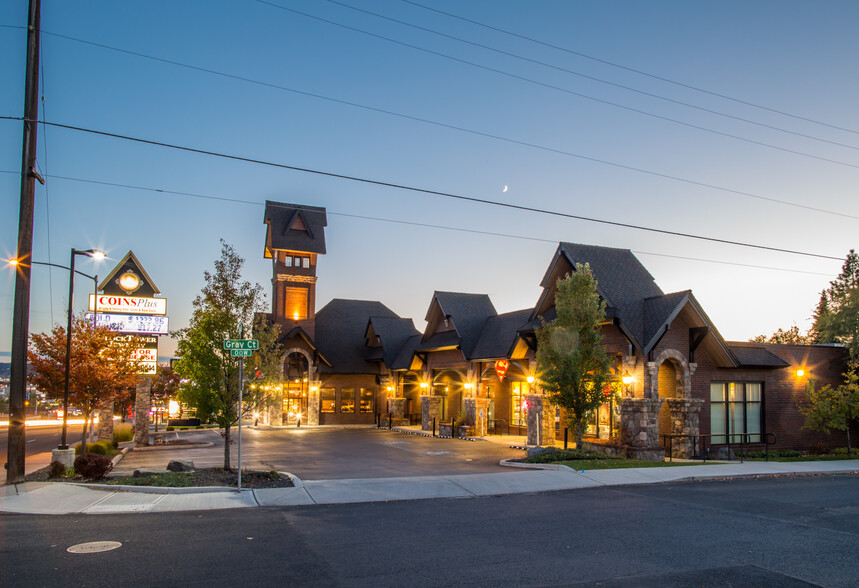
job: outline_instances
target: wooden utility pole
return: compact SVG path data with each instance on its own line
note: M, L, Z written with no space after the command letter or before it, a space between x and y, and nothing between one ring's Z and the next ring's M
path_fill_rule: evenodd
M14 298L10 385L10 415L8 431L7 464L6 484L23 483L25 474L25 406L27 367L27 352L29 329L30 281L34 211L34 196L36 175L35 168L37 145L40 0L30 0L27 41L23 142L17 259Z

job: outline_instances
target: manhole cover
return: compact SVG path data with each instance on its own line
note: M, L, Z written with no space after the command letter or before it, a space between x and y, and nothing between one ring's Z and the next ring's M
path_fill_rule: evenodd
M71 546L66 550L70 553L82 554L89 553L98 553L113 550L122 546L121 542L111 541L97 541L95 542L90 542L78 544Z

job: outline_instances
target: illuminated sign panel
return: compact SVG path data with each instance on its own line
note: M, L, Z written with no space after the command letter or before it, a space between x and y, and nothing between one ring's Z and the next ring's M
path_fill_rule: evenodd
M99 313L98 316L97 326L108 327L112 330L124 333L159 334L168 334L168 316L133 315L106 313ZM91 313L87 313L85 317L91 321L93 314Z
M166 315L166 299L162 298L139 297L101 294L97 296L93 294L89 294L89 310L94 312L96 299L98 303L98 312L115 313L126 313L156 315Z

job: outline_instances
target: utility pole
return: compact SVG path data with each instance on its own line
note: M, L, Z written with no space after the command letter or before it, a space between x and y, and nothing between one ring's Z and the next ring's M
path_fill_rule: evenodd
M40 0L30 0L28 21L22 163L19 217L19 225L14 303L10 384L10 415L8 433L6 484L23 483L25 474L25 404L27 369L27 352L29 329L30 283L34 211L35 180L39 177L35 170L37 145Z

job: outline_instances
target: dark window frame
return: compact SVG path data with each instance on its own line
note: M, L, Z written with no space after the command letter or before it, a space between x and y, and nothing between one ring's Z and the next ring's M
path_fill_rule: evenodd
M750 443L763 443L766 437L765 398L765 381L747 381L717 380L709 382L708 393L710 400L710 439L712 445L719 445L739 443L739 438L732 438L742 434L750 436ZM739 432L731 430L730 405L738 405L742 406L743 430ZM759 432L748 433L749 416L748 405L759 405ZM712 420L713 412L717 407L721 410L725 426L725 433L714 434L712 430ZM758 384L760 388L760 401L748 401L746 390L746 384ZM731 383L741 387L742 400L728 401L728 387ZM722 386L722 401L712 401L712 387L715 383Z

